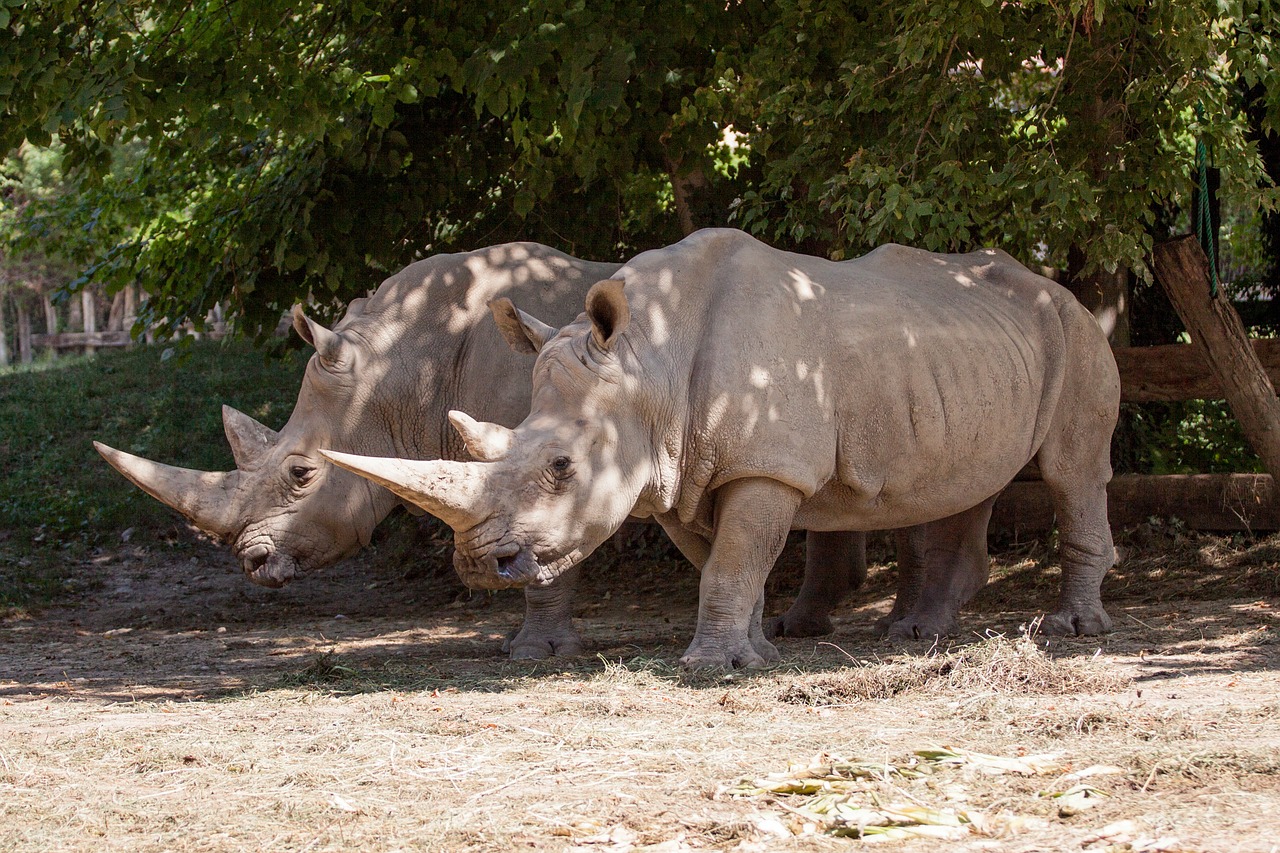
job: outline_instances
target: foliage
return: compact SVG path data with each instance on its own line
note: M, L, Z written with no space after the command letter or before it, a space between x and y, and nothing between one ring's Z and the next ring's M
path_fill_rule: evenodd
M657 197L631 192L664 168L670 109L695 88L719 18L715 3L688 3L678 14L638 15L624 3L482 4L428 1L390 14L359 2L305 6L284 2L159 4L51 0L17 5L0 1L0 147L61 138L69 167L79 169L87 194L61 210L68 222L81 221L102 206L134 204L139 220L137 235L115 246L91 274L114 288L137 279L153 296L149 319L200 319L214 302L225 299L259 331L273 327L279 310L309 295L337 306L420 254L518 239L538 239L590 257L620 257L678 237L674 218ZM121 182L102 181L119 143L139 138L147 149Z
M229 470L235 466L222 433L219 407L214 401L225 401L278 429L292 409L304 362L299 353L271 361L244 345L196 342L185 360L157 347L102 353L91 359L67 358L41 365L39 370L11 370L0 375L0 577L0 603L21 598L14 578L21 574L39 590L38 569L65 565L69 556L119 540L123 531L132 527L136 543L152 542L179 521L173 513L119 476L92 450L92 440L172 464L204 470ZM18 558L10 559L10 546L32 565L30 572L19 572Z
M1226 403L1220 400L1193 400L1169 403L1126 404L1122 406L1121 421L1125 424L1124 439L1113 444L1113 465L1118 473L1172 474L1265 472L1260 460L1251 448Z
M246 4L0 0L0 148L60 139L81 191L59 208L66 229L105 210L130 211L138 228L90 272L113 288L137 278L153 295L150 319L198 319L219 299L259 330L271 327L280 309L308 294L336 306L419 254L522 238L543 240L584 256L616 259L679 237L681 226L723 223L732 205L739 224L779 244L842 257L891 239L943 250L1000 244L1026 260L1062 262L1075 246L1091 267L1143 269L1159 209L1186 201L1192 138L1207 137L1233 191L1255 208L1272 198L1258 190L1259 167L1235 81L1264 95L1250 102L1261 131L1276 130L1279 56L1270 2L1030 0L1018 3L838 3L827 0L650 3L625 0L471 3L425 0L385 12L360 0L304 6L277 0ZM736 150L722 141L730 125L741 135ZM122 167L120 150L144 151Z
M1262 127L1277 131L1276 59L1280 58L1270 2L1086 2L954 3L840 4L815 0L791 0L748 65L741 84L751 148L765 163L763 183L743 196L740 222L777 240L809 241L843 257L892 240L950 252L985 244L1005 247L1026 263L1044 259L1064 269L1073 246L1087 252L1088 268L1145 270L1160 209L1189 203L1192 139L1208 138L1231 191L1254 207L1274 204L1274 194L1257 190L1260 167L1233 79L1262 84L1268 96Z

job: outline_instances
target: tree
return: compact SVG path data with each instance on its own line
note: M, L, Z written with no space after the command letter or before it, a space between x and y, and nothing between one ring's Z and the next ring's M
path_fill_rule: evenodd
M690 3L669 14L645 15L630 3L418 3L414 10L382 15L363 3L299 6L292 2L155 4L48 0L0 9L0 147L60 137L68 164L83 176L87 206L136 204L139 224L134 237L114 247L92 274L116 287L137 279L151 292L151 319L200 319L214 302L225 298L253 329L273 328L280 310L306 295L343 302L421 253L516 239L540 239L592 257L620 257L679 238L678 220L663 190L666 165L688 168L689 128L672 128L669 114L708 81L716 33L732 23L716 3ZM103 184L114 144L137 138L148 152L125 181ZM63 210L69 219L86 215L83 206ZM696 128L702 138L715 138L714 128Z
M1258 193L1259 164L1234 85L1236 75L1268 93L1265 126L1277 128L1276 44L1271 37L1273 13L1270 3L1164 2L1024 2L859 4L793 0L744 67L739 123L754 155L765 161L764 180L745 196L740 219L763 233L843 257L892 240L950 252L988 244L1005 248L1025 262L1052 264L1119 300L1117 277L1130 269L1143 276L1162 215L1191 201L1194 139L1207 139L1235 197L1274 205L1274 193Z
M889 239L946 251L1000 245L1027 262L1069 267L1079 282L1107 285L1118 308L1126 271L1147 275L1146 259L1165 222L1189 199L1192 141L1209 140L1228 195L1272 205L1247 131L1235 81L1262 90L1262 129L1276 130L1280 50L1273 40L1270 2L1043 0L967 3L908 0L894 4L826 0L641 2L631 0L537 0L480 4L433 0L386 13L360 2L303 6L278 0L157 4L143 0L0 0L0 147L59 138L84 190L64 215L73 222L104 206L136 215L136 230L91 271L114 287L138 278L152 293L152 317L197 318L222 299L253 329L272 328L280 310L308 295L338 305L418 254L523 238L543 240L587 257L618 258L673 240L692 227L732 221L782 246L845 258ZM122 141L146 150L121 180L104 180Z

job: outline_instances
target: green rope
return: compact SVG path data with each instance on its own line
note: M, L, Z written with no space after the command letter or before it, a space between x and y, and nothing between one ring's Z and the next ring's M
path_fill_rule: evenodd
M1215 237L1212 221L1208 180L1208 158L1207 147L1202 138L1196 142L1196 163L1199 187L1199 201L1196 228L1197 237L1209 261L1211 280L1210 298L1217 297L1219 283L1215 249Z

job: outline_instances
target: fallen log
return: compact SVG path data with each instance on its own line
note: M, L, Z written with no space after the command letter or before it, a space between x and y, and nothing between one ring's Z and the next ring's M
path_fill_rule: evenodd
M1123 402L1165 402L1198 399L1225 399L1225 391L1200 348L1189 343L1143 347L1121 347L1113 350L1121 378L1121 397ZM1256 339L1251 341L1254 352L1274 384L1280 385L1280 339Z
M1194 237L1185 237L1160 244L1154 250L1152 260L1156 276L1191 336L1193 344L1199 347L1224 390L1226 399L1242 431L1268 473L1280 478L1280 404L1273 383L1257 357L1239 317L1223 294L1210 288L1209 261Z
M1280 505L1272 476L1264 474L1201 474L1197 475L1123 475L1115 477L1108 486L1108 514L1113 531L1138 525L1151 519L1179 519L1190 529L1209 531L1263 531L1279 529ZM1040 533L1054 527L1054 513L1047 486L1041 481L1016 481L1009 485L996 501L990 525L991 530L1018 535Z

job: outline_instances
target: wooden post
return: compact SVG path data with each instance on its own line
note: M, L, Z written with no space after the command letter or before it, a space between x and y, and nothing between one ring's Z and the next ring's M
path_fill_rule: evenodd
M137 310L138 302L136 285L129 284L124 288L124 313L122 327L123 331L130 332L137 318Z
M1209 262L1195 237L1187 236L1158 245L1153 252L1153 264L1157 277L1196 345L1200 347L1224 391L1224 395L1247 439L1273 478L1280 478L1280 404L1273 385L1250 343L1238 314L1220 291L1215 297L1209 293Z
M19 355L21 363L28 364L33 361L31 321L28 305L20 298L16 300L18 337L19 341Z
M97 324L96 305L92 291L86 287L81 293L84 333L91 334L97 331ZM96 347L90 344L85 346L84 351L86 355L96 353Z
M6 294L0 291L0 366L6 366L10 364L10 355L8 345L5 317L5 308Z

